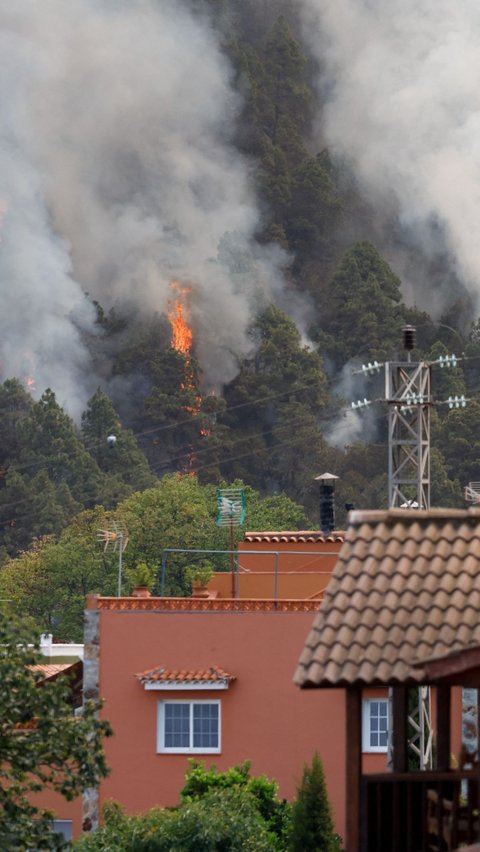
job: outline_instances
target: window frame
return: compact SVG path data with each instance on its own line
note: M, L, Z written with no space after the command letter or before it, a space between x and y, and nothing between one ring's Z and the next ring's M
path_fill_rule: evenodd
M363 698L362 707L362 752L367 753L388 754L388 736L390 725L390 712L389 699L384 697ZM375 703L380 703L387 706L387 744L375 746L371 744L371 735L372 733L371 724L372 719L371 714L371 705Z
M221 753L221 734L222 730L221 719L221 701L217 699L169 699L159 701L157 707L157 753L162 754L216 754ZM218 708L218 747L193 747L193 711L194 705L207 705L216 705ZM189 724L189 737L190 745L187 747L165 747L165 707L172 704L177 705L190 705Z

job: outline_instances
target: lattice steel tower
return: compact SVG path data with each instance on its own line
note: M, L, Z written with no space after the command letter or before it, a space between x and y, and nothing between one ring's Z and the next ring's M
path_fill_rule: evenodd
M385 367L385 396L388 406L388 503L390 508L430 509L430 409L432 404L431 387L431 364L411 361L411 351L415 346L415 328L407 325L403 329L403 342L408 361L386 362ZM432 767L433 732L431 721L431 692L429 687L419 686L417 692L417 701L408 718L411 732L408 743L409 750L417 756L421 771Z
M411 326L405 326L403 330L403 339L404 347L408 354L406 361L393 361L385 363L385 398L388 405L388 503L390 508L407 507L425 509L430 508L430 409L433 403L431 392L431 365L425 362L412 362L410 354L415 345L415 329Z

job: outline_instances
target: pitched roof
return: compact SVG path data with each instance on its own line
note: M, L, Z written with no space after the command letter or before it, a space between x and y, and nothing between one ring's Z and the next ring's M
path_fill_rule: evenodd
M33 665L30 667L32 671L39 673L41 680L46 680L55 679L60 674L68 670L74 670L80 661L74 661L76 662L54 663L41 663Z
M160 666L135 675L142 685L156 683L203 685L214 684L228 685L236 678L217 666L211 666L207 669L187 670L173 670Z
M305 530L307 531L267 531L259 532L251 531L245 533L244 540L248 542L270 542L274 543L283 542L297 542L301 543L308 542L317 542L321 543L332 542L343 542L345 534L343 531L333 531L327 534L320 531Z
M420 662L445 656L480 644L480 514L478 510L399 510L352 512L346 538L323 601L306 642L295 676L295 682L302 687L389 684L411 682L426 683L428 667Z

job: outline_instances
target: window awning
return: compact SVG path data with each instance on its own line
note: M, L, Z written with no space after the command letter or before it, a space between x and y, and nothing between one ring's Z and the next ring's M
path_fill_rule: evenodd
M175 670L160 666L135 675L145 690L215 690L228 689L230 685L236 678L218 666L211 666L205 669L185 670Z

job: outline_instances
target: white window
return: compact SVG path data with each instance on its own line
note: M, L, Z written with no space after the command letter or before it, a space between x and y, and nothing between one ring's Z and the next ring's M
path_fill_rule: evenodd
M389 704L388 699L376 698L374 699L365 699L363 702L363 741L362 750L365 752L387 752L388 748L389 712Z
M178 700L180 701L159 701L158 706L158 732L157 751L164 753L219 753L221 749L221 702L204 700L196 701Z

